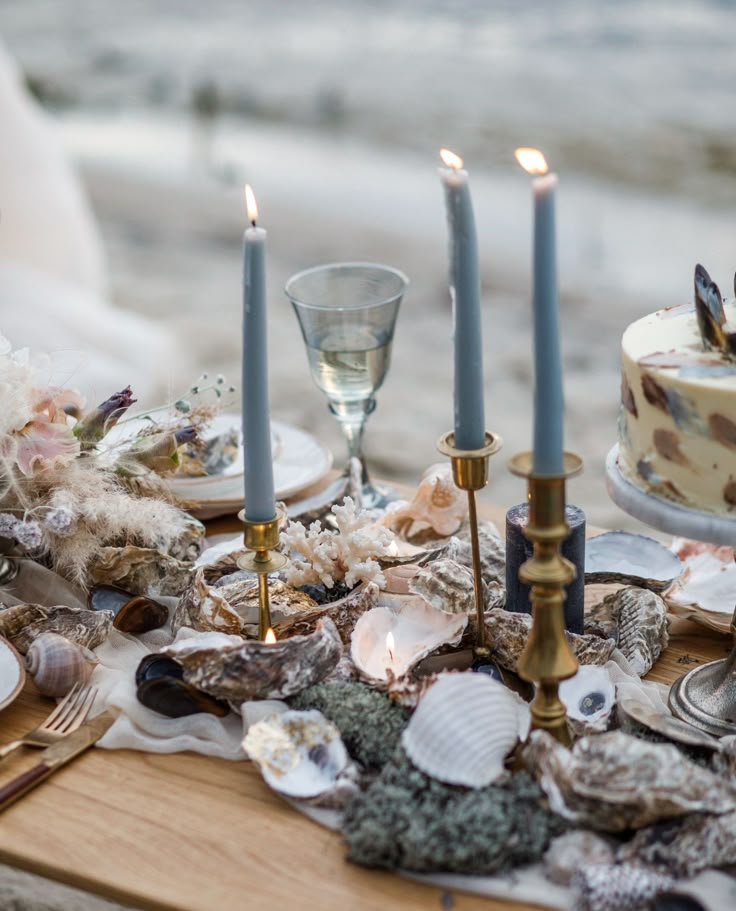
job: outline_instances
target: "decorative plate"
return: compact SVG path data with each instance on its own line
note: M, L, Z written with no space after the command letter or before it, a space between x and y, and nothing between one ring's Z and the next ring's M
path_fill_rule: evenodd
M0 711L8 706L20 693L24 685L26 677L26 671L21 657L12 645L4 637L0 637Z

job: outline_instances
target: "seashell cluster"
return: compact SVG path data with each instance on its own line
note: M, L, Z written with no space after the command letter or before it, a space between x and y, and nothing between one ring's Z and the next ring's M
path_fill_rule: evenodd
M692 813L722 814L736 810L736 785L685 758L675 747L667 744L652 744L617 731L581 738L570 752L544 731L534 731L523 750L523 761L547 795L553 811L576 824L602 831L617 832L646 826L657 821Z
M294 799L313 799L331 794L333 804L342 802L334 799L341 778L350 766L350 759L337 727L316 710L288 711L270 717L251 725L243 741L243 747L248 757L257 764L267 784L277 792ZM341 789L341 797L346 798L354 789L351 779L347 775L349 784L347 788Z
M383 606L376 607L362 614L355 625L351 640L350 657L361 678L370 683L385 683L391 674L394 678L403 676L420 661L445 644L455 645L459 643L468 621L467 614L451 614L436 610L417 596L402 596L401 606L396 610Z
M41 634L30 643L25 658L25 665L39 692L43 695L51 697L63 697L78 683L83 685L89 680L98 661L94 653L89 649L67 639L57 633L47 632Z
M381 521L408 540L421 533L428 531L439 537L447 537L456 533L467 515L467 499L464 493L454 484L451 466L447 461L429 466L422 475L413 498L410 502L400 501L389 505Z
M112 627L113 615L108 611L94 611L60 605L48 606L26 603L0 609L0 634L9 640L21 654L25 654L35 638L46 632L54 632L69 640L92 650L106 640Z
M169 614L167 606L144 595L135 595L114 586L100 584L92 587L88 594L88 605L91 610L101 610L113 612L113 626L122 632L138 634L160 628L167 622Z
M612 531L593 537L586 542L585 563L585 584L602 583L622 583L661 592L668 588L685 568L675 553L652 538L623 531Z
M154 549L128 545L124 547L102 547L88 567L88 580L90 584L105 584L114 585L131 592L153 596L162 595L176 596L181 594L188 585L192 568L191 564L183 562Z
M615 686L606 668L594 665L581 665L574 676L561 682L559 689L559 696L567 710L568 722L575 736L605 731L615 704Z
M618 647L639 677L645 676L659 657L668 642L668 630L667 605L660 596L651 591L633 586L628 586L606 596L600 604L595 606L591 612L592 617L605 615L615 621L618 627Z
M493 656L499 666L516 673L517 661L526 645L531 628L531 614L506 611L501 608L493 608L485 612L485 621ZM592 664L603 665L609 660L616 646L615 640L602 638L588 634L580 635L566 632L566 637L580 665Z
M237 635L256 635L258 624L258 585L256 577L250 574L236 574L226 575L212 585L208 581L208 567L200 567L195 572L191 582L180 598L172 619L172 632L175 636L182 627L189 627L202 632L214 631ZM273 625L290 616L317 609L317 604L309 595L275 579L268 579L269 596Z
M202 692L183 680L183 670L180 663L167 655L153 653L144 657L137 668L135 677L137 698L142 705L165 716L177 718L203 712L221 717L229 713L229 705Z
M445 783L474 788L484 787L499 779L504 773L504 761L528 728L529 712L522 700L501 684L484 674L463 673L442 675L421 700L401 738L402 745L413 764L427 775Z
M184 681L217 698L239 703L252 699L284 698L293 695L326 678L338 663L342 654L342 643L334 623L328 616L318 621L314 632L306 635L297 635L271 643L250 640L235 644L201 648L176 654L176 660L182 665Z

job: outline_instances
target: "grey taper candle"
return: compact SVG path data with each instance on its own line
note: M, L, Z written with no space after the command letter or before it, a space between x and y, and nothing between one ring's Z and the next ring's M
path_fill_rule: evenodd
M509 509L506 515L506 609L510 611L530 613L529 586L519 581L518 574L521 565L532 556L533 546L522 534L528 522L528 504L520 504ZM585 520L583 510L569 504L566 508L566 520L571 529L570 535L562 542L561 555L571 561L576 569L576 578L565 588L566 598L564 605L565 626L568 631L575 633L583 633L584 613Z
M266 230L256 226L257 210L252 190L246 185L248 217L252 224L244 233L242 391L242 425L244 452L245 515L248 521L263 522L271 520L276 516L272 461L268 377L266 296Z

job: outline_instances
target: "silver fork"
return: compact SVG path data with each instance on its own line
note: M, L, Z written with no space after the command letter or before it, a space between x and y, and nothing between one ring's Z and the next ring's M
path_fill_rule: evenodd
M67 695L41 724L19 739L0 747L0 760L22 745L43 748L47 747L55 743L66 735L74 731L86 720L97 693L97 689L82 685L77 683Z

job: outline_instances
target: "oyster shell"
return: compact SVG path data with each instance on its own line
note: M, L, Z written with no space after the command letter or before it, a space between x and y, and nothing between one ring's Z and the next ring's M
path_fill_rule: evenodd
M570 752L544 731L534 731L523 750L523 761L546 793L553 811L578 825L603 831L616 832L643 827L659 820L691 813L725 813L736 810L736 786L685 758L673 745L648 743L617 731L581 738Z
M711 753L720 752L721 744L719 740L670 714L657 711L648 704L630 699L620 701L617 706L617 719L622 730L635 735L643 728L671 742Z
M578 869L589 864L612 864L615 860L615 851L610 841L594 832L586 830L572 830L553 839L543 858L545 876L553 882L567 886Z
M238 703L253 699L286 698L326 678L338 662L342 654L342 646L336 626L329 617L322 617L311 634L283 639L271 644L253 640L211 648L205 648L176 653L176 660L182 665L184 680L199 689L215 697Z
M527 614L507 611L501 608L493 608L485 612L485 621L493 657L502 668L516 673L517 662L526 644L531 628L531 615ZM614 639L603 639L597 636L587 634L581 635L566 632L567 639L580 665L592 664L603 665L609 660L616 644Z
M649 826L638 831L633 839L621 846L617 853L617 861L642 864L677 877L689 878L706 868L732 865L736 863L736 812L732 811L721 815L693 815Z
M671 888L675 881L670 877L647 869L635 864L588 864L578 869L570 882L575 898L575 908L590 911L640 911L651 906L651 902L658 894Z
M664 595L671 612L723 632L728 632L734 609L734 593L736 589L736 565L731 548L705 544L699 545L676 538L672 545L677 547L684 560L685 570L680 577Z
M0 634L9 640L21 654L25 654L33 641L42 634L48 632L57 633L69 640L92 650L106 640L112 627L113 615L110 611L94 611L61 605L47 606L26 603L4 608L0 612Z
M621 583L660 592L668 588L682 572L684 568L676 554L652 538L623 531L610 531L592 538L586 542L585 559L585 584L600 583Z
M43 695L54 697L65 696L77 683L86 684L99 660L92 651L56 633L47 632L40 635L29 645L25 659L26 669L32 677L39 692Z
M88 580L90 584L110 584L134 593L153 596L160 595L180 595L189 583L192 566L156 550L128 545L124 547L103 547L88 567Z
M258 579L251 574L235 573L224 577L211 586L207 581L206 568L202 567L196 570L190 584L180 599L172 620L172 632L175 636L181 627L190 627L199 631L216 631L239 635L256 635L258 626ZM309 596L276 579L268 579L272 619L274 626L285 617L317 609L319 605Z
M475 610L475 600L474 577L472 570L450 559L439 559L425 565L408 581L408 590L421 597L435 609L453 614L469 614Z
M355 625L352 636L350 653L351 659L360 676L368 682L386 684L390 672L395 678L404 675L421 660L444 644L459 644L468 621L467 615L450 614L435 610L417 596L401 596L404 600L398 611L387 607L376 607L362 614Z
M495 582L505 586L506 545L493 523L480 521L478 525L478 531L482 580L487 584ZM445 556L472 570L473 566L472 551L469 526L465 526L452 538L448 544Z
M307 635L313 632L321 618L330 617L334 623L344 646L350 648L352 633L359 618L366 612L377 606L382 595L376 583L366 583L355 588L343 598L305 614L297 614L273 626L279 639L296 635Z
M206 531L204 524L187 512L181 511L181 531L168 549L168 554L178 560L185 562L193 561L202 553Z
M653 592L639 587L628 586L606 596L601 604L597 605L590 614L598 617L604 613L611 617L618 625L618 647L627 659L636 673L641 677L645 676L659 657L668 642L668 629L667 606L663 599Z
M305 799L323 796L337 787L339 778L348 768L350 761L338 729L318 710L298 711L291 710L262 720L251 725L243 741L243 747L248 757L257 764L267 784L274 790L291 798Z
M456 673L441 676L421 700L401 738L402 745L412 762L424 773L442 782L474 788L484 787L498 779L504 772L504 760L528 727L530 713L522 700L501 684L484 674Z
M615 687L607 670L603 667L592 665L581 665L573 677L561 682L559 689L559 698L566 705L568 721L576 737L584 734L605 731L615 704Z

